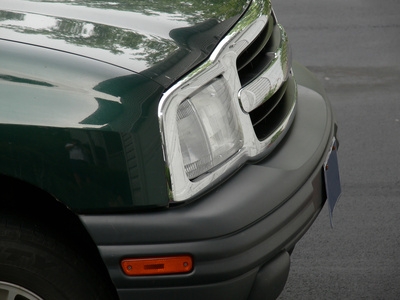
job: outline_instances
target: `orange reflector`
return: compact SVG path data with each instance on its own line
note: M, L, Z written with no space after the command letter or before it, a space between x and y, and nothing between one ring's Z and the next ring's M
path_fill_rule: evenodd
M144 258L124 259L121 263L122 269L125 274L131 276L156 275L162 275L182 273L186 273L190 272L193 268L193 264L192 257L187 255L182 256L164 257Z

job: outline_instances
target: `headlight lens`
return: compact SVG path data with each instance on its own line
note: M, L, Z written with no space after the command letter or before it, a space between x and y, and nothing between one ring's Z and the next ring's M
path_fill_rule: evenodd
M232 107L228 86L223 78L217 78L203 88L198 92L185 100L179 105L177 115L177 125L181 150L185 171L189 179L193 179L205 173L223 162L241 149L243 145L243 135L236 116Z
M214 50L204 62L167 89L160 100L158 114L170 201L174 203L194 199L220 183L249 161L258 161L272 152L289 129L294 119L297 99L296 82L292 79L285 84L290 62L286 54L287 41L285 33L275 19L269 1L261 0L253 0L245 14L218 44ZM268 57L270 53L275 53L275 56Z

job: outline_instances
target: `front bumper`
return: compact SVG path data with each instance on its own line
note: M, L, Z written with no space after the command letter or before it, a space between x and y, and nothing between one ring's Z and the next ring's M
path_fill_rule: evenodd
M331 109L320 85L308 71L295 63L294 72L298 85L298 110L291 129L281 143L270 156L256 164L248 164L223 184L202 198L186 205L162 211L121 215L80 216L97 245L103 259L121 299L130 299L136 297L140 299L182 299L186 297L193 299L256 299L266 293L274 298L278 296L286 281L289 268L289 253L317 216L324 204L326 197L322 167L330 148L332 140L336 133L336 127ZM194 269L190 274L180 275L128 277L120 269L120 260L127 257L163 256L189 253L194 258Z

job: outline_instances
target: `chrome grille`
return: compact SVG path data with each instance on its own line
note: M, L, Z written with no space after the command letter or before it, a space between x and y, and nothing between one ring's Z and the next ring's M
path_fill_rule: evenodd
M253 0L245 14L218 45L207 61L194 70L166 92L161 100L159 107L159 118L167 169L170 176L170 192L171 202L177 202L191 199L203 193L211 187L221 182L247 162L256 161L266 156L273 151L288 131L295 116L297 96L297 88L294 78L291 73L291 52L285 31L277 22L268 0ZM208 171L194 178L189 178L185 169L180 151L180 141L177 133L176 116L178 108L181 103L212 82L219 77L227 85L227 89L232 106L232 111L239 125L237 130L241 130L241 148L230 156Z
M256 77L264 68L267 65L271 62L275 55L275 51L271 51L274 47L273 43L274 39L270 39L276 25L274 19L268 18L268 22L264 28L257 37L251 44L248 48L247 48L238 56L236 64L240 81L242 85L246 84Z
M259 140L263 140L275 132L279 127L285 118L290 114L294 97L295 85L292 75L289 78L273 96L267 101L249 113L253 126L256 135Z
M291 60L290 48L287 42L286 35L281 27L277 23L272 11L268 16L267 23L250 45L237 57L237 69L240 82L244 90L248 89L258 99L257 104L253 105L251 109L243 107L249 114L253 125L254 131L258 139L262 140L270 136L275 131L290 112L293 99L293 89L295 89L295 85L289 71ZM277 68L278 65L283 71L282 77L277 80L275 87L271 85L271 80L269 76L263 76L270 69ZM266 89L270 92L265 94Z

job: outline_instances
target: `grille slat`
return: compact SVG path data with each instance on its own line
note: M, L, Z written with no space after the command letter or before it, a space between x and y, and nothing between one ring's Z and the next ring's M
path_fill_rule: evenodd
M278 51L280 43L280 29L275 22L271 15L269 16L267 24L257 37L237 58L237 66L239 78L243 86L245 85L255 78L267 68L275 57L277 51Z
M275 95L262 105L250 113L250 117L252 121L253 125L254 131L258 139L261 141L268 137L275 132L288 117L292 112L293 105L296 98L296 88L294 80L291 75L287 81Z
M274 20L271 16L268 20L267 24L263 30L259 35L256 40L252 42L252 43L245 51L241 53L237 60L237 69L239 74L239 78L241 78L241 82L243 80L240 75L242 74L242 77L245 77L248 71L241 72L242 68L243 69L253 62L254 58L262 52L268 43L273 32L274 26ZM250 65L250 70L256 66Z
M279 91L272 96L269 101L266 102L254 110L249 114L252 121L253 126L257 125L266 118L271 114L270 113L274 110L281 100L284 95L286 91L287 86L287 82L285 82L285 83L279 90Z

